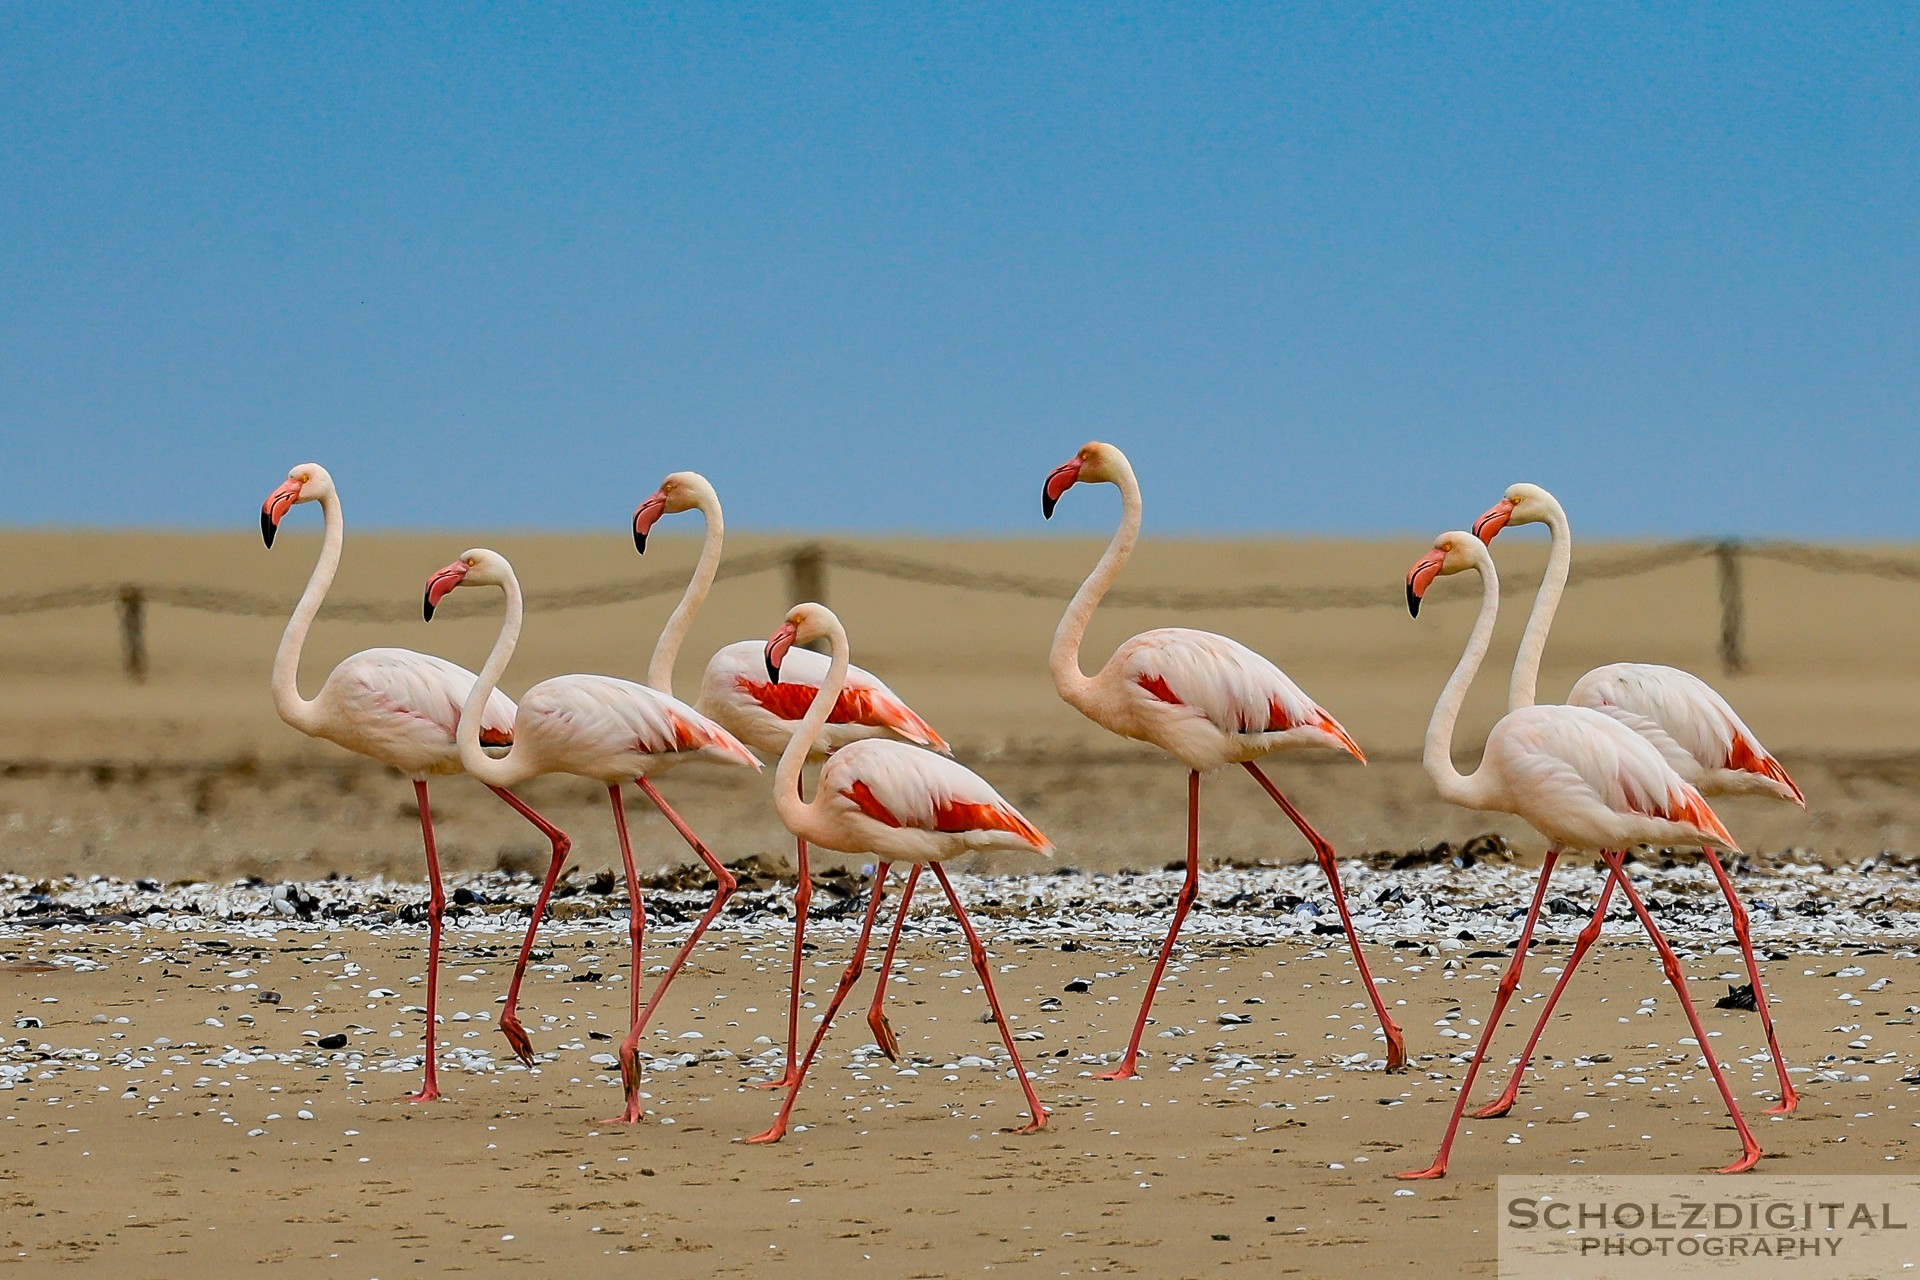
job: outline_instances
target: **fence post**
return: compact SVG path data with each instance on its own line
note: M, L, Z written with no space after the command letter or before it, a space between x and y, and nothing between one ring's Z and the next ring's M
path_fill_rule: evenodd
M145 639L145 598L141 588L128 583L120 588L118 603L124 668L127 677L138 683L143 683L148 673L148 660Z
M1721 619L1719 647L1723 672L1729 675L1741 675L1746 669L1743 644L1744 608L1740 544L1733 540L1723 540L1714 546L1714 557L1716 562Z
M820 543L804 543L794 548L788 564L788 593L791 604L810 602L827 604L826 548ZM825 646L817 641L805 647L824 652Z

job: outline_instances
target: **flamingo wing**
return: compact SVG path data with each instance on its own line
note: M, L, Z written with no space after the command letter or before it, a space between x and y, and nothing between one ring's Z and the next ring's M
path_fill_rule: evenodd
M1804 806L1804 797L1779 762L1770 754L1724 698L1706 682L1686 671L1664 665L1625 663L1599 667L1580 678L1568 696L1569 703L1613 714L1660 746L1662 736L1693 758L1699 770L1749 774L1769 781L1787 797Z
M727 696L752 704L790 727L803 718L828 675L829 658L810 650L795 648L786 654L777 684L766 675L763 642L745 640L722 648L709 665L708 686L718 686ZM951 750L945 740L882 681L860 667L850 665L845 684L828 719L829 724L858 726L887 731L904 740L945 753Z
M977 836L992 844L1016 843L1048 855L1054 847L1044 834L980 776L953 760L924 749L882 739L872 739L848 745L829 758L821 773L821 789L841 796L842 801L883 825L949 834Z
M691 754L720 762L762 767L761 762L727 730L680 700L639 683L603 676L573 675L552 678L529 690L522 701L521 717L538 717L543 735L590 747L609 755L628 753L656 756Z
M398 648L377 648L359 652L342 661L327 680L325 692L345 715L364 722L412 723L417 732L450 744L457 733L461 708L476 678L471 671L436 656ZM482 715L482 742L487 745L510 745L516 710L514 702L496 688Z
M1164 714L1167 706L1186 708L1227 734L1247 736L1284 733L1305 729L1323 736L1329 744L1364 760L1364 753L1343 727L1269 660L1229 637L1185 628L1164 628L1141 633L1119 647L1110 664L1140 704L1160 704L1150 708Z
M1656 747L1614 718L1590 708L1569 706L1525 708L1507 715L1496 728L1503 765L1513 781L1535 796L1554 796L1571 803L1594 801L1613 813L1658 819L1697 829L1707 841L1738 847L1698 790L1670 766Z

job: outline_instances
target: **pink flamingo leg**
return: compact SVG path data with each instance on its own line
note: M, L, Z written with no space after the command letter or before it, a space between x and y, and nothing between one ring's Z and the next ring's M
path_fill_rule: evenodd
M528 1065L533 1065L534 1055L530 1040L517 1015L519 994L538 930L545 919L549 901L570 851L571 842L569 837L507 789L490 785L489 789L539 829L550 840L552 851L550 865L535 904L499 1020L499 1026L519 1060Z
M1764 1112L1769 1115L1790 1114L1798 1107L1799 1095L1790 1082L1787 1067L1779 1046L1757 960L1751 944L1748 914L1738 897L1730 877L1714 850L1708 846L1703 852L1719 883L1730 909L1734 931L1742 949L1757 1007L1781 1086L1781 1101Z
M665 973L644 1006L636 1014L620 1050L621 1062L635 1062L636 1070L629 1075L623 1071L623 1077L629 1089L628 1114L638 1120L638 1046L647 1025L673 979L677 976L692 951L737 888L737 880L707 848L669 805L647 779L639 778L636 784L676 829L715 875L717 882L715 895L710 905L672 959ZM635 970L636 996L640 974Z
M808 1071L838 1010L862 974L871 933L884 897L885 879L891 864L883 862L876 866L869 904L853 957L844 971L823 1018L813 1037L774 1122L768 1129L745 1139L749 1144L765 1144L779 1141L786 1133L791 1112Z
M1048 1111L1040 1102L1019 1055L1010 1027L998 1002L991 979L987 951L968 918L943 866L937 862L932 864L932 869L953 908L967 939L971 958L989 999L990 1007L1014 1066L1020 1083L1029 1105L1030 1122L1013 1132L1030 1133L1046 1128Z
M1139 1048L1152 1004L1182 924L1197 897L1198 885L1198 839L1200 776L1199 771L1189 771L1189 811L1186 877L1177 899L1174 915L1147 988L1129 1044L1120 1066L1113 1071L1095 1075L1096 1080L1122 1080L1136 1077Z
M1761 1159L1762 1151L1747 1126L1721 1070L1707 1042L1707 1037L1686 989L1684 972L1679 961L1628 879L1619 853L1604 854L1613 869L1621 887L1660 954L1663 970L1680 1001L1692 1028L1700 1051L1719 1089L1740 1137L1743 1150L1742 1155L1732 1163L1719 1169L1720 1173L1735 1173L1748 1171Z
M867 1018L878 1046L891 1062L899 1062L899 1048L896 1036L884 1011L885 994L895 956L917 881L923 869L922 864L913 864L905 886L899 908L879 970L876 993Z
M1433 1163L1425 1169L1397 1173L1391 1176L1405 1180L1432 1179L1445 1177L1450 1152L1477 1073L1485 1058L1488 1045L1517 986L1526 961L1532 934L1547 891L1552 871L1557 860L1559 850L1550 848L1545 855L1537 887L1511 962L1497 984L1496 997L1461 1086L1441 1145Z
M795 907L795 931L790 986L789 1014L785 1063L781 1075L777 1079L755 1082L755 1087L771 1089L791 1087L797 1073L797 1028L800 1012L804 938L812 889L807 841L802 838L797 840Z
M616 784L608 787L630 900L629 1021L631 1025L638 1020L640 1003L639 988L643 979L642 960L645 923L644 905L631 848L621 788ZM636 1052L628 1053L623 1051L619 1058L626 1104L622 1116L611 1119L608 1123L637 1123L641 1118L638 1095L640 1071Z
M430 885L429 918L429 951L427 977L427 1003L425 1041L425 1068L422 1090L407 1097L412 1102L435 1101L441 1096L437 1081L436 1044L437 1002L437 979L446 901L429 806L427 781L416 778L413 783L422 827L424 848Z
M1314 848L1321 867L1327 878L1353 957L1382 1028L1386 1043L1386 1070L1392 1072L1405 1069L1406 1053L1402 1031L1392 1019L1375 985L1351 919L1339 877L1334 850L1289 802L1253 761L1245 761L1244 766L1268 794L1283 810Z
M1616 882L1614 874L1609 871L1592 917L1577 936L1575 945L1537 1020L1536 1024L1504 1091L1497 1099L1471 1113L1474 1118L1496 1118L1508 1114L1516 1102L1524 1075L1556 1005L1580 962L1600 936Z

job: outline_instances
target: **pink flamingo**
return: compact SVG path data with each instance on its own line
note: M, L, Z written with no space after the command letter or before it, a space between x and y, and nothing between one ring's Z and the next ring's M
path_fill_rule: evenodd
M776 683L765 676L763 642L748 640L724 646L708 661L695 707L755 749L778 759L825 679L829 663L825 656L803 649L791 652ZM725 524L717 493L704 477L694 472L672 473L636 510L632 527L637 551L644 555L650 532L662 515L697 510L704 515L705 533L697 565L683 597L659 637L648 670L648 686L671 695L673 669L684 638L710 590L720 563ZM892 737L950 754L948 743L885 684L860 667L849 666L844 687L809 755L815 761L850 743L876 737ZM785 1065L780 1078L757 1083L762 1088L790 1088L796 1075L803 944L812 890L807 841L797 839L795 922ZM885 969L868 1019L882 1050L895 1059L898 1045L884 1014Z
M298 503L319 502L325 528L320 556L280 642L273 667L272 687L276 710L286 723L313 737L325 739L391 766L413 779L423 837L430 887L424 1082L413 1102L439 1098L436 1067L437 975L446 901L429 804L428 777L454 775L464 771L455 739L462 708L476 680L472 672L438 657L396 648L370 649L350 656L337 665L312 701L301 697L296 679L307 634L337 573L344 541L344 523L336 487L325 468L311 462L294 468L262 505L261 528L265 545L272 547L280 521ZM483 704L475 703L476 738L484 746L499 748L510 745L516 705L496 690ZM489 788L541 830L552 843L556 858L563 857L570 839L504 787Z
M1192 629L1164 628L1144 632L1122 643L1091 679L1082 673L1078 652L1091 616L1128 559L1139 537L1143 510L1140 489L1127 457L1112 445L1094 441L1049 475L1043 490L1043 515L1050 518L1057 500L1076 483L1106 482L1120 488L1124 516L1108 548L1070 603L1055 633L1050 656L1052 678L1061 697L1090 719L1120 736L1154 744L1189 766L1186 877L1121 1066L1096 1078L1110 1080L1136 1077L1140 1043L1158 987L1182 925L1198 894L1199 794L1202 773L1230 764L1242 764L1310 842L1329 883L1357 967L1386 1038L1386 1070L1395 1071L1405 1066L1404 1040L1375 986L1352 922L1339 878L1334 851L1254 763L1279 750L1331 747L1365 761L1363 752L1341 725L1268 660L1230 638Z
M849 665L848 640L838 618L822 604L797 605L762 650L767 674L778 683L795 646L826 638L831 651L827 677L780 757L774 781L774 803L781 820L796 837L825 848L877 858L869 901L858 943L770 1128L745 1140L767 1144L783 1137L803 1081L837 1012L861 974L870 936L884 897L886 877L893 862L909 862L914 868L899 908L904 918L920 867L930 864L965 934L972 960L1028 1102L1030 1121L1019 1133L1044 1129L1048 1117L1028 1077L993 986L987 951L965 912L942 863L975 850L1052 854L1049 840L979 776L949 758L901 742L875 738L849 744L832 754L821 768L815 798L809 803L801 795L803 765L844 688Z
M1801 790L1719 693L1693 674L1665 665L1622 663L1598 667L1575 682L1566 702L1608 714L1651 742L1673 768L1705 795L1765 795L1806 807ZM1509 692L1510 709L1533 705L1545 642L1568 579L1571 559L1571 531L1562 505L1542 487L1524 483L1512 486L1500 501L1477 521L1472 532L1489 544L1508 525L1544 523L1551 533L1549 562L1517 654ZM1781 1089L1781 1100L1765 1114L1790 1114L1799 1104L1776 1035L1758 962L1752 947L1748 915L1721 860L1710 846L1701 849L1727 901ZM1473 1113L1477 1119L1506 1115L1515 1103L1527 1067L1553 1011L1576 967L1599 936L1616 882L1609 873L1592 919L1581 932L1502 1095Z
M463 765L479 779L505 787L543 774L564 773L596 780L607 786L630 897L630 1029L619 1049L626 1104L621 1122L640 1120L638 1043L651 1014L733 888L734 878L663 798L648 778L689 758L760 769L760 762L731 734L690 707L654 689L617 678L593 675L562 675L541 682L526 692L517 708L512 749L497 759L485 755L475 727L465 719L457 740ZM627 830L622 786L630 781L640 789L716 875L720 890L675 956L643 1008L640 1001L644 908ZM511 658L523 624L523 596L512 566L496 552L474 548L432 576L426 587L424 611L429 620L439 602L460 585L488 585L501 587L507 602L500 632L467 700L475 708L493 690ZM507 1003L512 1007L539 925L565 855L557 850L523 943Z
M1711 844L1738 853L1738 847L1697 789L1682 778L1650 743L1614 718L1584 706L1528 706L1509 711L1489 732L1480 766L1470 775L1462 776L1451 762L1452 735L1465 697L1490 645L1499 605L1499 587L1491 556L1480 540L1467 532L1449 532L1411 569L1406 586L1410 611L1417 617L1421 597L1436 577L1474 569L1482 576L1481 610L1462 657L1435 704L1422 761L1442 798L1467 809L1516 814L1550 840L1537 887L1510 965L1502 976L1436 1158L1428 1168L1394 1175L1408 1179L1443 1177L1457 1129L1490 1040L1517 985L1554 864L1563 850L1593 850L1605 860L1654 944L1741 1139L1743 1155L1720 1172L1749 1170L1762 1156L1714 1056L1686 988L1683 968L1625 873L1619 850L1639 844Z

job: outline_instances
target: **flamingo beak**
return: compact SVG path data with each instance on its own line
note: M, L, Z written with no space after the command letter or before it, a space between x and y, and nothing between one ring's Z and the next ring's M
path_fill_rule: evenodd
M1435 548L1414 565L1407 578L1406 591L1410 615L1417 618L1424 593L1439 574L1446 560L1446 552Z
M772 683L779 684L780 668L788 651L793 647L797 636L797 626L789 620L768 641L765 650L765 666Z
M1511 499L1503 499L1480 517L1472 527L1471 531L1481 542L1489 544L1510 522L1516 504Z
M651 529L665 511L667 499L663 493L657 492L641 504L635 513L633 521L633 534L636 550L641 554L645 554L647 537Z
M1043 518L1050 519L1058 500L1078 479L1083 464L1081 459L1077 458L1060 466L1050 473L1043 487Z
M461 584L470 569L464 561L456 561L434 574L427 583L423 600L423 618L430 622L437 607L450 592Z
M275 539L278 524L292 505L298 501L302 487L299 481L289 479L269 495L263 504L261 515L261 530L265 547L272 548Z

